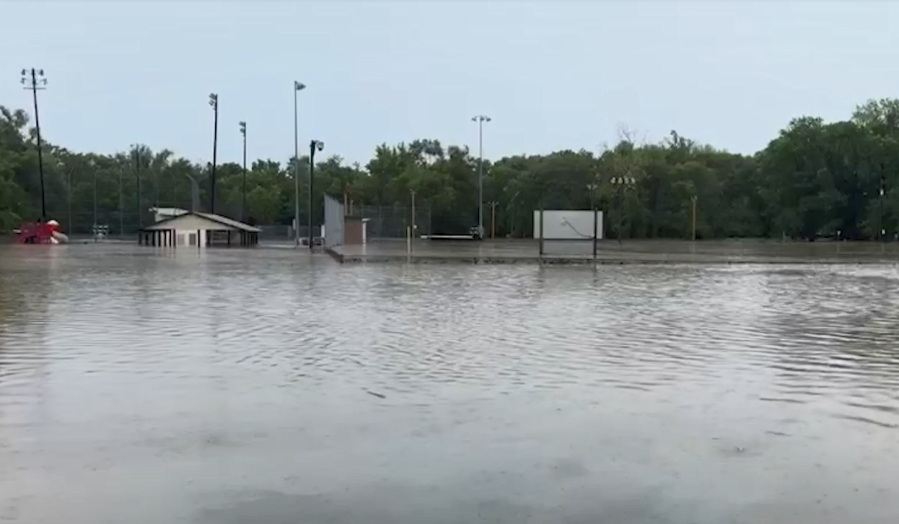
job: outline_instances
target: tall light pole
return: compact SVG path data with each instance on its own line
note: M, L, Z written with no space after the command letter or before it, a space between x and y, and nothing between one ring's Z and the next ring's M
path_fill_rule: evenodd
M119 232L121 237L124 237L124 221L123 214L124 214L123 207L123 185L122 174L123 168L118 169L119 195L119 220L120 224Z
M46 208L42 154L42 145L39 118L37 91L46 89L47 81L43 69L37 69L21 69L21 83L24 89L30 89L33 93L35 116L35 122L37 138L37 146L39 165L41 196L41 221L46 221Z
M213 152L213 156L211 172L211 202L210 211L213 215L215 212L215 194L216 172L217 138L218 103L218 95L212 92L209 96L209 105L214 109L214 129Z
M241 222L245 222L246 193L246 175L247 171L246 166L246 122L242 120L239 124L243 140L243 162L242 185L242 197L240 217Z
M299 169L298 146L298 123L297 100L297 93L307 87L302 83L294 80L294 120L295 142L294 172L295 184L295 216L294 221L295 243L296 247L300 246L299 223L300 208L299 199ZM311 204L310 207L310 216L309 220L311 228ZM310 228L310 249L311 247L311 237L312 233ZM310 171L310 186L311 184L311 169ZM312 197L310 193L310 203Z
M483 221L483 126L484 122L490 122L491 118L484 115L477 115L472 117L472 121L477 122L479 129L479 154L478 177L478 192L479 196L478 209L478 233L480 238L483 238L484 234Z
M98 218L97 195L97 169L93 161L90 161L91 170L93 173L93 226L92 231L96 231L98 224Z
M311 251L314 247L313 240L313 214L314 209L313 194L314 166L314 158L316 150L318 151L322 151L324 147L324 142L317 140L310 140L310 146L309 169L309 213L308 222L309 228L308 235L309 247Z

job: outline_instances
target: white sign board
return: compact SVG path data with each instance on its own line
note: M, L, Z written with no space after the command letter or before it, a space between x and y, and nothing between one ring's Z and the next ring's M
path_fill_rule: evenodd
M594 232L594 212L587 210L543 210L545 223L543 227L543 234L546 240L592 240ZM597 239L603 239L603 211L596 211ZM533 238L540 239L540 210L535 210L534 215L534 231Z

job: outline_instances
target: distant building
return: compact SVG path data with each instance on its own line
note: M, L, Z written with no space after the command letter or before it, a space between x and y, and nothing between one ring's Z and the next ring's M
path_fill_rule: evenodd
M139 231L139 244L153 246L171 247L190 246L201 248L209 246L254 246L258 244L260 229L220 215L206 213L186 211L164 219Z

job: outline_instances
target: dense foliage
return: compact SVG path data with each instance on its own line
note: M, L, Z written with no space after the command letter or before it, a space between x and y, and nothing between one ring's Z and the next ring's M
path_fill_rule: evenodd
M491 202L495 203L498 235L529 236L534 209L589 209L593 204L606 211L606 235L629 238L689 237L694 198L698 209L698 237L778 237L810 238L838 235L855 239L877 238L881 229L893 237L899 226L899 118L899 100L879 100L858 107L850 120L832 123L809 117L795 119L763 150L751 156L730 153L694 143L672 131L669 138L657 144L637 144L624 132L619 143L597 155L583 150L504 158L484 166L485 225L489 231ZM166 150L155 152L142 145L114 155L73 152L52 144L44 144L44 167L48 216L59 220L68 231L88 232L95 221L127 233L152 220L147 210L154 205L191 208L193 180L197 181L201 208L209 208L210 166L192 164ZM345 165L337 155L316 163L316 221L321 221L321 192L351 201L354 205L408 206L413 189L420 209L429 209L434 232L461 232L477 222L477 160L466 147L443 146L438 140L417 140L407 144L378 146L367 166ZM40 187L35 137L25 112L0 109L0 231L8 231L20 221L40 216ZM290 224L294 213L294 158L285 163L269 160L253 161L246 178L246 219L257 224ZM216 212L239 218L242 194L242 167L231 162L217 167ZM302 217L307 213L308 158L300 158ZM612 184L623 179L634 183Z

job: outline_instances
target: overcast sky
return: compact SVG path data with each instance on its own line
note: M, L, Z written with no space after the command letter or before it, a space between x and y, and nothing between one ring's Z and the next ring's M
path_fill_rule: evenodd
M793 117L810 114L829 120L847 118L855 105L873 97L899 96L899 2L653 1L642 2L430 1L257 1L51 2L39 0L0 0L0 18L4 19L0 65L0 104L32 111L30 94L19 88L21 67L44 67L50 88L39 95L43 131L48 140L77 151L116 152L138 141L156 149L166 147L197 162L211 160L213 115L206 98L211 91L220 94L219 162L240 159L239 120L248 121L249 158L287 159L293 152L293 79L309 85L299 96L301 154L312 137L325 141L326 152L365 164L377 144L436 137L441 143L477 146L477 127L469 118L481 112L494 118L485 129L485 156L493 159L512 154L583 148L596 151L604 143L613 143L622 124L653 142L675 128L681 135L740 153L759 150Z

